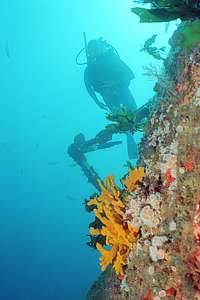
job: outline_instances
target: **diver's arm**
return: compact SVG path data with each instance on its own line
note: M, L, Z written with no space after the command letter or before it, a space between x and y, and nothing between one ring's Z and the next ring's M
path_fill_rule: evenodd
M124 62L120 59L119 64L119 71L121 76L121 80L125 82L123 83L127 83L127 85L129 85L131 80L133 80L135 77L133 72L129 66Z
M119 56L115 55L112 54L112 56L110 60L112 60L112 63L115 69L115 79L117 82L119 84L124 86L124 85L128 87L130 83L130 81L134 79L135 77L133 72L129 66L123 61L121 60Z
M87 91L91 97L100 108L106 109L106 107L103 103L102 104L99 100L96 95L95 91L90 83L88 70L86 67L84 74L84 81Z

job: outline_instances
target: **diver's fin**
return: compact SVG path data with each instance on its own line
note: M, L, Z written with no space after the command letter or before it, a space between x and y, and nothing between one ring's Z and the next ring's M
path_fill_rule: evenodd
M133 136L130 134L125 135L127 136L127 145L128 155L129 159L137 159L138 157L138 148Z

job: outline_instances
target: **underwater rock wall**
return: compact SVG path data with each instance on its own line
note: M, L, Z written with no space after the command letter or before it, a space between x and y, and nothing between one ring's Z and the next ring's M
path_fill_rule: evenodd
M178 49L176 43L179 32L178 30L171 40L172 51L165 63L165 72L156 85L157 95L155 99L157 106L150 118L146 127L144 137L140 145L140 156L137 164L145 168L145 177L142 183L133 192L128 194L125 200L127 219L135 226L140 226L140 234L134 248L129 254L124 278L119 280L111 269L106 270L88 292L87 300L122 300L126 299L135 300L151 300L174 299L179 300L200 299L200 49Z

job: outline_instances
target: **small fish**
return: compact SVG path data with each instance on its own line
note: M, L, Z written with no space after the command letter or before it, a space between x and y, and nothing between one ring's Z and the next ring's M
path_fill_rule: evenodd
M12 152L10 147L8 143L6 142L0 142L0 149L2 149L2 151L7 151L5 152L11 153Z
M57 165L61 162L57 161L50 161L49 160L48 165L55 166L53 165Z
M72 168L77 166L77 164L75 163L73 163L68 165L70 166L68 167Z
M68 194L66 194L66 198L71 201L77 201L77 199Z
M4 146L3 147L7 145L7 142L0 142L0 146Z
M5 46L5 52L8 59L10 59L11 58L9 46L8 41L6 41Z

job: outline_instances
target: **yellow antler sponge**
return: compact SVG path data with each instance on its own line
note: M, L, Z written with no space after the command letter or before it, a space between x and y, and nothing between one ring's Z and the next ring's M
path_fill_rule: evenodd
M102 229L98 229L90 228L90 235L101 235L106 237L106 245L111 247L109 249L105 249L101 244L97 243L96 247L102 255L100 258L100 263L102 271L104 271L110 263L112 265L116 273L119 277L123 277L124 275L123 267L126 263L126 259L128 255L130 250L132 249L137 238L138 232L139 229L130 224L125 218L125 207L123 203L120 199L120 191L115 184L113 176L108 176L103 184L99 181L100 186L102 191L99 197L94 198L89 201L87 205L95 205L96 207L94 210L96 217L101 221L102 225Z
M123 179L121 181L125 186L128 190L130 192L132 192L137 186L139 181L145 176L145 172L143 167L138 167L140 168L130 169L129 168L129 172L127 176Z

